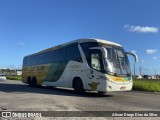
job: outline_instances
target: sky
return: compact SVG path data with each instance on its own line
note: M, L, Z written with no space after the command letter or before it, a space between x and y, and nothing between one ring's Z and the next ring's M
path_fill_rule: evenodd
M97 38L112 41L118 43L122 45L126 51L130 52L134 52L139 56L139 61L136 65L136 74L139 74L139 69L141 65L143 75L144 74L160 74L160 13L159 15L160 7L160 0L0 0L0 64L0 68L22 68L23 57L30 54L35 53L44 49L70 41L81 38ZM132 70L133 72L134 59L131 57L129 57Z

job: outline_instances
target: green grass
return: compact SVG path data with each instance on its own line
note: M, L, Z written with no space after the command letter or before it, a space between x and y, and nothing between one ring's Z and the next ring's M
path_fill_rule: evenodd
M154 92L160 92L160 80L133 80L133 90L145 91Z
M22 80L22 76L20 75L14 76L16 75L12 76L7 76L5 77L9 80Z

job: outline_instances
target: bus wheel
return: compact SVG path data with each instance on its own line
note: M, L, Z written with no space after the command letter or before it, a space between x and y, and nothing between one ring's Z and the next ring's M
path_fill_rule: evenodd
M106 92L99 91L97 92L101 95L106 95Z
M42 88L42 85L37 85L37 88Z
M37 86L37 79L34 77L33 77L32 81L32 85L35 89Z
M28 77L27 82L30 88L31 87L33 86L32 81L30 77Z
M84 91L82 80L80 78L76 78L75 80L74 78L73 85L73 86L75 93L81 94L85 92Z

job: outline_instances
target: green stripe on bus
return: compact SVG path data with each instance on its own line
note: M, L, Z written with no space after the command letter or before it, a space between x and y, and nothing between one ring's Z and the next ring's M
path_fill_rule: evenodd
M68 61L64 62L60 62L52 63L48 70L48 72L46 76L45 81L50 82L55 82L59 80L61 76L64 71L64 70L66 67L68 63Z

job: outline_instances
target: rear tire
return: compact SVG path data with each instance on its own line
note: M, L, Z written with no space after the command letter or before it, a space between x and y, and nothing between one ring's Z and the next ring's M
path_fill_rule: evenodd
M83 83L81 79L80 78L76 78L75 80L74 78L73 85L73 86L75 93L81 94L84 93Z
M37 88L42 88L42 85L37 85Z
M28 77L27 82L30 88L31 87L33 86L32 82L31 77Z
M32 81L32 85L35 89L37 86L37 79L34 77L33 77Z

